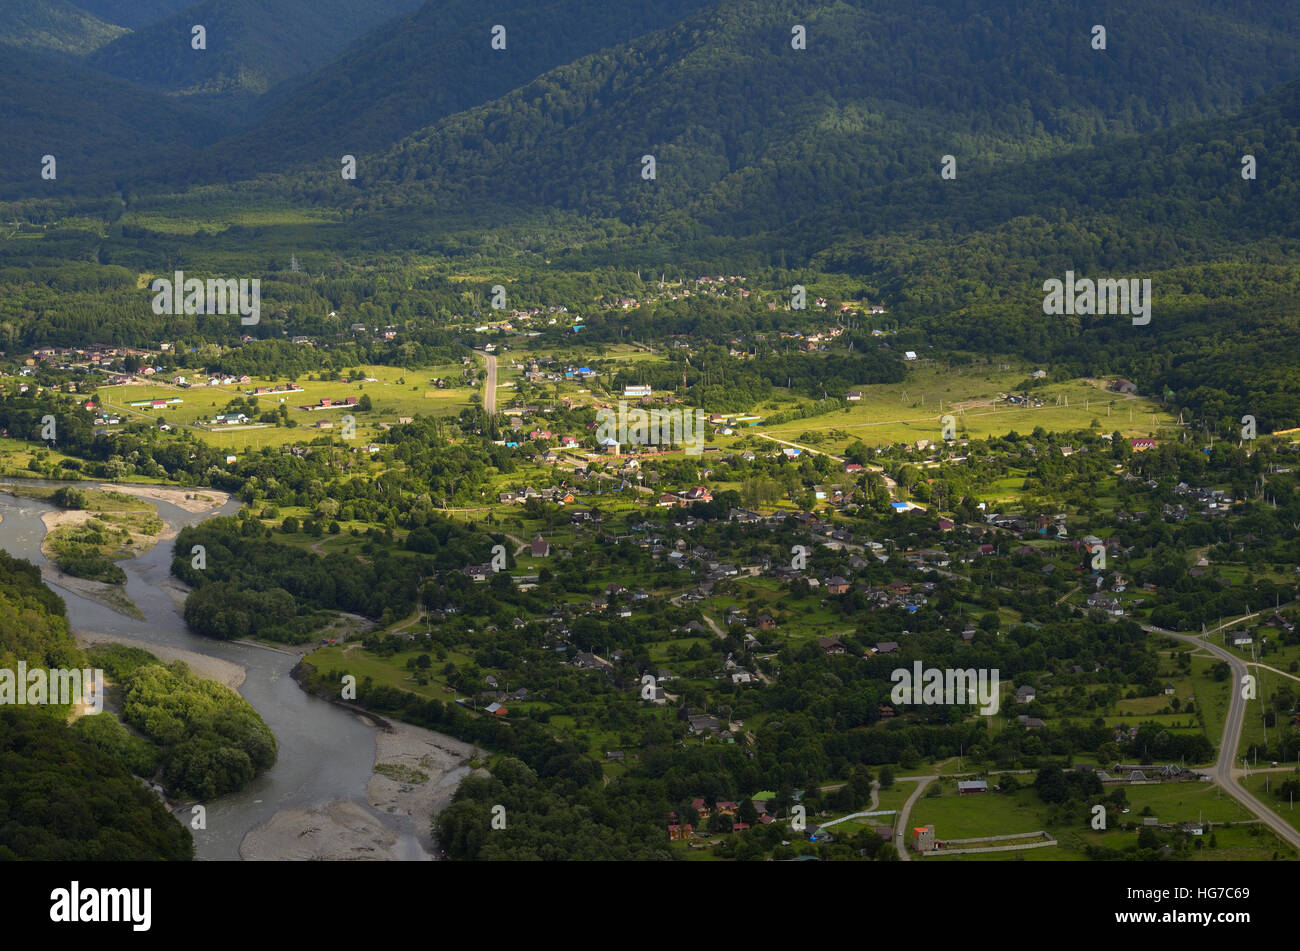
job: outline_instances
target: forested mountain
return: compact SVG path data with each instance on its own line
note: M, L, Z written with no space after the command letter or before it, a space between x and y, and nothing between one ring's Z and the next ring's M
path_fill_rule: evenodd
M144 27L101 49L90 62L111 74L183 96L222 96L243 99L262 93L284 79L319 67L375 26L416 7L419 0L205 0L167 18ZM206 30L206 49L192 47L192 29L198 24Z
M100 197L115 192L114 179L147 161L167 161L214 137L217 131L198 111L148 90L101 74L73 58L43 52L6 47L0 57L0 113L5 119L5 134L0 137L0 182L9 198L45 198L90 189ZM42 156L55 156L55 179L42 178Z
M63 0L0 0L0 44L25 48L49 50L78 55L85 55L114 40L128 31L124 28L102 20L83 9Z
M572 269L756 267L853 274L938 347L983 351L1000 347L1088 372L1126 373L1211 411L1267 389L1278 423L1298 411L1280 386L1287 366L1251 358L1243 348L1293 352L1297 205L1300 8L1255 0L1230 5L1214 0L1144 0L1099 13L1076 2L864 0L808 3L681 0L629 11L580 0L482 10L468 0L451 0L385 23L317 72L282 83L255 108L260 125L212 144L230 130L163 107L140 88L4 61L4 112L60 159L58 183L40 181L28 147L4 140L12 193L29 198L91 188L97 199L76 212L105 226L64 227L0 250L0 258L32 281L3 311L20 340L84 325L132 341L155 323L137 297L134 277L166 258L275 270L293 253L386 249L405 253L529 260ZM1079 274L1151 276L1159 313L1136 348L1132 328L1104 319L1044 320L1041 283L1070 269ZM293 206L321 218L308 228L209 225L192 237L114 221L121 211L115 191L137 215L210 218L210 209ZM240 57L269 56L280 35L272 29ZM254 86L222 86L213 103L237 101ZM358 156L357 181L340 179L342 154ZM222 15L264 23L241 4L222 4ZM219 183L174 199L165 190L201 182ZM507 27L507 49L491 49L491 28ZM1257 178L1241 177L1243 155L1255 156ZM806 50L790 45L795 24L806 28ZM1092 48L1096 21L1106 28L1106 49ZM1244 359L1256 369L1227 375L1219 369ZM656 159L655 179L642 178L644 155ZM1225 323L1252 327L1251 336L1223 332ZM947 155L955 160L955 179L939 175ZM119 315L141 313L128 333ZM90 177L107 163L112 177Z
M75 6L90 12L104 21L136 30L179 12L193 5L192 0L75 0Z
M1066 5L980 16L963 3L940 5L952 15L911 19L898 4L876 5L869 11L836 3L803 10L809 49L794 51L787 41L791 12L777 4L722 5L718 13L557 70L494 103L452 117L408 139L378 163L379 182L362 185L361 207L368 212L395 199L444 208L495 201L503 208L553 207L620 218L633 229L614 239L587 241L569 265L594 266L647 260L703 268L720 259L772 266L782 262L862 275L939 346L985 352L1003 347L1085 373L1125 373L1215 419L1248 402L1276 428L1300 423L1278 354L1300 350L1295 274L1285 266L1299 245L1300 82L1256 95L1295 74L1295 22L1270 35L1267 9L1246 8L1256 25L1231 32L1229 63L1261 66L1253 77L1186 54L1220 42L1219 4L1187 4L1173 21L1160 3L1136 4L1108 18L1108 50L1092 50L1075 11ZM1133 326L1110 317L1045 320L1041 283L1069 269L1081 275L1135 274L1153 278L1160 316L1138 341ZM655 181L640 176L642 153L657 157ZM956 179L940 177L943 155L956 158ZM1256 179L1242 178L1245 155L1257 162Z
M712 231L749 236L785 228L792 219L838 212L848 199L913 178L934 178L942 155L956 157L959 178L1088 145L1117 134L1150 132L1200 118L1230 114L1295 75L1300 9L1251 0L1226 10L1220 0L1189 0L1170 18L1165 0L1144 0L1101 15L1068 2L933 0L918 7L909 0L795 3L791 0L677 0L627 9L594 0L555 0L483 10L472 0L416 5L415 0L303 1L207 0L105 45L88 62L110 73L199 103L214 119L201 137L161 122L154 126L179 148L147 151L134 164L100 163L116 183L143 188L279 176L301 201L435 204L441 210L476 202L523 208L562 208L668 229L677 241ZM339 158L346 153L359 157L357 187L339 193ZM191 49L191 27L206 28L207 50ZM1106 49L1092 49L1094 20L1106 28ZM657 160L655 180L642 179L642 156ZM791 48L794 24L806 32L806 49ZM505 27L506 49L491 48L496 25Z
M334 172L343 153L358 154L367 166L371 157L406 135L454 113L490 102L552 69L599 50L666 26L710 4L712 0L664 0L651 4L611 4L602 0L515 0L485 8L479 0L443 0L382 26L339 58L301 81L271 91L259 108L266 116L255 129L224 142L198 158L182 175L191 180L210 180L215 166L223 177L275 171L295 161L321 162ZM492 49L492 28L505 25L504 50Z
M411 197L436 194L446 204L489 196L503 203L553 205L648 222L673 209L691 208L691 222L733 233L768 229L857 192L925 174L937 180L941 155L958 155L959 176L1093 143L1107 134L1147 132L1191 119L1238 110L1263 90L1294 77L1300 11L1253 3L1234 6L1234 30L1223 30L1222 3L1198 0L1179 5L1180 17L1170 18L1167 3L1145 0L1106 14L1107 49L1090 48L1091 24L1073 4L989 3L966 0L921 5L905 0L879 2L753 3L728 0L673 27L558 68L498 100L456 115L417 133L369 168L369 181L387 202L395 185ZM792 23L807 28L807 50L792 49ZM642 179L642 155L656 158L656 180Z
M975 287L1040 282L1048 273L1071 268L1083 274L1119 268L1163 269L1235 255L1252 244L1254 257L1277 261L1300 235L1300 195L1294 183L1300 168L1300 82L1293 81L1229 118L1201 121L1146 135L1109 137L1097 146L943 181L935 170L889 185L866 189L818 219L804 216L788 232L823 268L876 275L894 300L907 304L949 305ZM1242 177L1244 155L1254 157L1256 178Z

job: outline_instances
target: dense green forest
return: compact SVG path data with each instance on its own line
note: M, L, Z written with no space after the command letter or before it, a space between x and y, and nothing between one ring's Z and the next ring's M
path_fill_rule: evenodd
M1294 78L1284 64L1295 59L1293 11L1255 4L1236 8L1252 24L1229 38L1216 29L1217 3L1182 3L1175 19L1153 2L1107 11L1108 49L1091 50L1088 33L1069 4L953 2L923 6L895 0L887 3L724 3L673 28L567 65L489 104L457 114L411 137L382 160L376 175L383 183L438 192L443 203L488 196L507 204L536 202L603 211L648 224L672 208L695 205L692 216L702 227L736 236L816 213L863 190L931 173L937 188L939 159L949 153L962 157L957 177L1092 143L1105 134L1140 133L1241 108L1264 89ZM1176 50L1205 43L1211 35L1222 57L1205 62L1174 54ZM659 172L652 183L641 179L641 156L656 154ZM791 49L791 23L808 28L807 50ZM637 136L630 140L620 119L637 116ZM1277 54L1255 59L1260 44ZM690 241L695 228L672 236ZM1263 24L1280 17L1278 33Z
M356 547L365 560L337 552L324 556L272 541L273 533L253 517L222 517L183 529L177 537L171 572L195 588L185 604L185 622L199 633L224 639L252 636L284 642L304 642L337 611L356 613L387 623L405 616L415 607L422 579L436 569L456 569L490 559L491 539L435 513L428 505L400 505L403 523L412 529L402 549L392 547L392 536L373 528ZM323 524L335 517L396 522L394 510L361 498L326 496L321 480L312 480L320 497L309 534L324 535ZM190 554L196 544L205 548L206 567L195 569ZM396 492L395 487L380 487L380 494ZM297 518L283 529L297 531Z
M89 57L89 63L109 74L186 97L224 95L224 108L229 109L230 99L260 94L282 81L311 70L344 50L359 36L390 19L418 7L419 0L204 0L174 15L155 21L108 44ZM205 45L201 51L193 48L192 26L203 25Z
M269 729L249 704L234 691L221 684L195 676L181 660L164 666L144 650L114 645L96 650L94 656L123 694L122 719L158 747L157 760L164 786L174 795L206 800L240 789L276 761L276 741ZM122 738L105 731L103 743L122 742Z
M82 7L62 0L36 0L36 2L10 3L4 5L5 21L0 27L0 45L33 48L81 55L94 50L129 32L123 27L96 17Z
M358 156L358 187L373 177L372 157L398 140L445 117L491 101L572 60L663 27L712 4L709 0L661 0L652 4L612 4L591 0L526 0L495 4L488 11L476 0L425 3L409 15L385 24L329 65L298 82L272 89L259 106L258 120L252 128L195 157L187 166L165 172L173 180L210 181L213 167L221 167L223 180L276 171L291 163L308 162L338 178L342 154ZM493 25L506 25L505 50L492 49Z
M0 859L84 861L190 859L194 851L189 830L176 822L158 798L131 773L149 766L149 753L123 739L111 752L97 738L121 729L109 712L81 717L75 726L67 723L68 706L17 707L6 705L0 709ZM69 635L63 601L42 583L37 567L0 551L0 669L14 670L20 660L35 668L83 669L91 665Z
M172 15L191 5L190 0L77 0L77 6L93 14L102 20L134 30Z
M39 711L26 710L0 712L0 858L57 861L187 860L193 857L193 845L189 830L177 822L152 792L144 787L117 758L103 752L72 729Z

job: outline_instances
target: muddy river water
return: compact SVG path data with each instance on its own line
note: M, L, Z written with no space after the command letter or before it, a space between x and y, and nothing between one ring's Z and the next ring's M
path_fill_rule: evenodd
M176 602L160 585L169 578L173 531L218 514L232 514L240 504L234 499L220 509L204 514L190 513L167 502L151 501L170 530L148 554L119 562L127 574L126 593L145 615L146 621L136 621L52 583L51 587L65 600L70 625L75 629L128 637L147 650L151 644L180 648L241 665L248 673L238 692L256 709L277 738L277 763L242 791L206 803L206 829L193 831L197 856L200 860L239 860L239 846L245 835L283 809L312 807L339 800L353 800L398 837L396 853L402 859L425 860L432 858L418 840L410 817L383 813L369 806L365 790L376 758L375 728L353 713L305 693L289 675L300 654L246 643L221 642L189 632ZM46 530L40 516L54 507L42 502L0 494L0 548L44 568L49 563L39 549ZM191 807L178 808L178 819L191 826Z

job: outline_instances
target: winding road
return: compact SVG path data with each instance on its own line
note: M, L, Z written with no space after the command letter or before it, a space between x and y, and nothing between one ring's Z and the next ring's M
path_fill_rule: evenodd
M905 834L912 809L915 803L923 794L930 781L940 778L936 775L929 776L898 777L895 782L904 781L917 781L917 786L906 801L897 818L896 840L895 844L900 861L910 861L911 857Z
M1148 625L1142 625L1143 630L1176 639L1206 650L1229 665L1232 672L1230 704L1220 745L1219 756L1212 773L1213 780L1250 811L1257 816L1282 839L1300 851L1300 832L1280 817L1267 805L1239 784L1238 776L1244 771L1234 768L1235 756L1245 719L1247 701L1243 696L1241 685L1248 672L1247 662L1198 635L1184 634ZM1247 616L1224 625L1219 630L1247 620L1255 615Z

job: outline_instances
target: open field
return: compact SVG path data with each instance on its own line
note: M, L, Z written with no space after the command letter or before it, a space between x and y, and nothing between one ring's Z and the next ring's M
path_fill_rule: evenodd
M218 231L235 226L270 228L319 225L338 219L338 215L325 209L304 209L300 207L254 207L241 203L231 202L226 204L204 204L202 215L189 216L183 213L148 209L127 211L122 217L123 223L163 234L176 235L194 235L201 229L209 232ZM142 280L141 287L148 285ZM289 267L287 259L283 266Z
M1010 371L929 366L910 366L907 380L899 384L862 385L863 400L842 411L770 426L761 425L745 433L762 433L795 442L805 432L823 432L828 437L813 448L836 453L858 439L869 445L940 439L941 416L951 413L956 417L958 437L979 438L1013 432L1028 433L1038 426L1055 431L1090 429L1095 419L1097 433L1119 431L1126 435L1154 435L1177 424L1175 420L1145 396L1128 397L1105 390L1103 381L1077 380L1037 387L1029 392L1045 404L1038 408L1007 405L998 399L998 393L1009 393L1027 378L1033 367Z
M1192 661L1193 682L1195 687L1197 705L1204 721L1207 739L1218 749L1222 742L1224 726L1229 702L1229 692L1233 686L1229 680L1217 681L1209 672L1219 661L1209 656L1193 656Z
M1250 776L1240 777L1240 784L1267 805L1271 807L1276 814L1293 827L1300 829L1300 811L1289 797L1280 799L1276 794L1277 789L1284 783L1291 780L1299 780L1300 776L1291 770L1254 772Z
M376 656L361 649L359 643L350 645L321 647L305 656L304 661L322 672L338 669L356 677L359 683L370 677L377 684L405 690L426 699L437 699L444 702L451 702L459 695L437 679L437 672L449 661L461 665L470 663L470 658L450 652L445 660L438 660L425 673L429 675L429 682L423 686L417 683L414 672L405 669L406 654L386 658Z
M258 426L254 413L249 426L201 427L198 422L223 412L227 404L260 386L274 386L290 380L253 378L248 384L180 387L167 383L131 384L99 388L98 395L104 408L120 414L124 420L166 420L174 429L185 426L212 446L240 449L305 442L320 436L340 437L341 418L347 413L355 416L357 441L363 443L378 434L380 422L394 423L403 416L453 416L469 405L476 390L462 385L460 364L408 370L380 365L361 368L377 382L344 382L300 378L295 381L304 391L256 396L259 413L275 411L282 402L296 427ZM348 397L359 397L368 393L372 402L371 412L361 412L355 406L313 411L299 410L300 405L317 405L323 397L341 403ZM127 402L178 397L184 402L161 409L128 407ZM443 389L436 388L432 381L440 377L455 384ZM326 430L316 428L324 420L334 425Z
M936 840L975 838L985 836L1032 832L1045 828L1045 807L1032 789L1022 789L1011 795L992 792L959 796L952 785L942 783L943 794L937 797L922 796L913 807L904 838L910 840L910 829L934 823Z
M1215 784L1202 781L1177 783L1156 783L1123 787L1131 811L1125 818L1136 823L1144 808L1150 807L1151 813L1164 822L1184 822L1202 820L1216 823L1245 821L1253 818L1252 814ZM1119 825L1119 818L1113 815L1111 824Z
M1106 831L1093 830L1090 825L1056 826L1048 824L1048 808L1031 788L1023 788L1010 796L994 793L959 796L945 784L942 797L918 799L908 824L909 828L935 823L936 838L946 840L1044 830L1058 840L1059 845L1035 849L954 857L950 860L1016 860L1033 861L1086 859L1084 848L1090 844L1120 850L1136 844L1138 832L1121 828L1122 824L1140 825L1145 807L1163 825L1181 826L1184 822L1212 822L1215 845L1211 849L1209 835L1204 835L1200 851L1192 853L1193 858L1269 860L1276 850L1283 859L1295 856L1266 829L1256 824L1227 827L1220 823L1249 822L1251 814L1216 786L1207 782L1138 785L1123 787L1130 811L1125 814L1110 806ZM1160 830L1162 841L1170 841L1173 831Z

